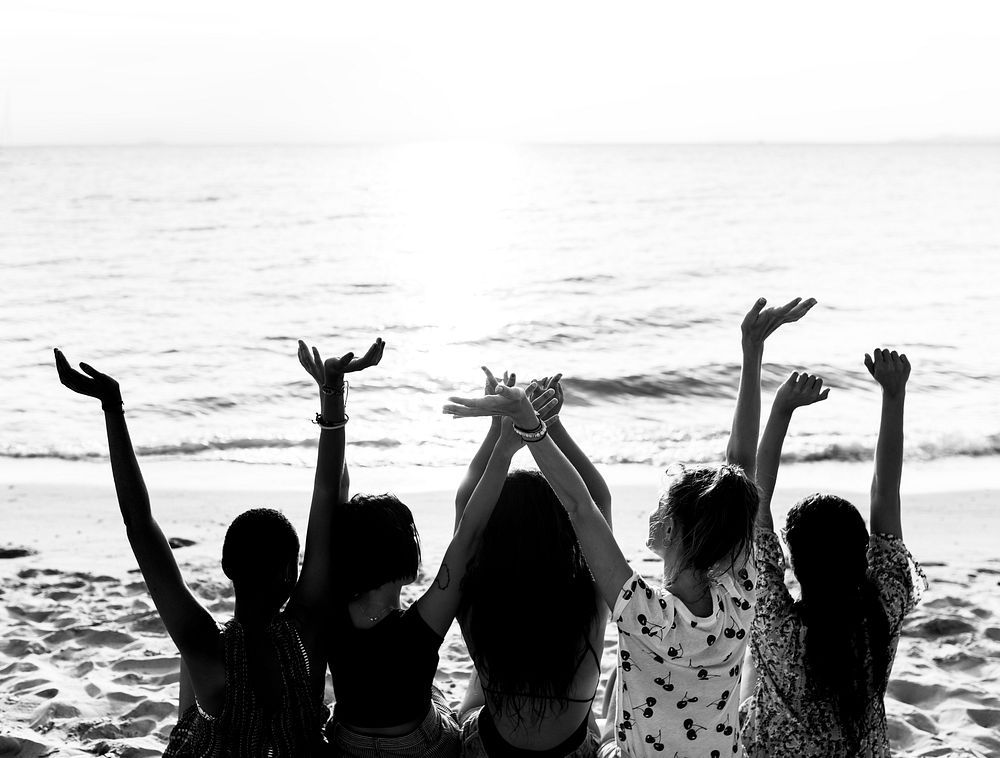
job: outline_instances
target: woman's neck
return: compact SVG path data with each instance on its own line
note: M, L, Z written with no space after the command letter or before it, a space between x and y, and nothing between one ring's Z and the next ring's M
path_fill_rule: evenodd
M664 566L664 587L683 602L691 612L698 616L706 616L710 614L712 609L712 600L710 590L710 582L705 574L690 568L684 569L671 575L670 570L665 561Z
M352 623L357 628L365 629L373 627L394 610L400 608L401 583L397 582L391 582L364 593L349 603L348 608Z

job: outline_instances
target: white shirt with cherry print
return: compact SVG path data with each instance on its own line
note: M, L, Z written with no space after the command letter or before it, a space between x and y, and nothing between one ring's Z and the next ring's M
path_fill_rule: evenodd
M634 573L623 586L611 615L619 630L619 653L617 686L616 739L624 755L638 756L662 753L670 758L722 758L739 754L740 742L738 709L742 664L754 611L756 573L752 561L741 560L732 570L710 581L713 614L704 618L693 615L681 600Z

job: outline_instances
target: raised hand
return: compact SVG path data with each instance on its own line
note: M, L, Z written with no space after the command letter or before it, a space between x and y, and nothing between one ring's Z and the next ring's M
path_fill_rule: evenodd
M443 406L443 412L456 417L503 416L512 419L514 424L530 429L536 425L536 414L544 413L554 401L555 389L544 390L532 401L528 393L534 393L535 385L529 385L527 394L524 389L497 383L495 394L472 398L450 397L451 403Z
M813 297L803 301L801 298L795 298L784 305L777 307L765 308L766 298L759 298L746 315L741 325L742 339L744 347L762 346L767 337L783 324L793 322L802 318L817 302Z
M911 370L910 364L906 355L884 349L874 349L874 359L870 354L865 355L864 363L869 372L882 388L884 395L891 397L896 397L902 395Z
M363 357L355 358L353 352L349 352L338 358L329 358L324 361L317 348L313 347L311 351L301 339L298 343L298 356L300 363L320 387L326 385L333 377L362 370L378 364L383 356L385 342L379 337L372 345Z
M774 402L774 406L790 412L796 408L815 403L826 399L830 393L830 388L823 389L823 379L815 375L804 373L793 372L777 391Z
M545 406L550 409L545 411L544 415L541 415L543 421L547 422L558 415L564 403L564 395L561 383L562 374L560 373L552 377L545 377L539 380L533 380L532 384L535 388L532 397L533 402L535 397L550 389L556 390L553 398L555 402Z
M497 388L501 382L494 375L489 368L485 366L481 366L482 371L485 373L485 377L484 395L491 395L496 394ZM515 386L516 382L516 373L512 372L504 371L502 383L509 387Z
M122 400L119 384L115 379L98 371L86 363L79 363L84 374L72 368L62 352L58 349L54 349L55 362L59 378L62 384L77 393L96 398L100 400L105 410L121 406Z

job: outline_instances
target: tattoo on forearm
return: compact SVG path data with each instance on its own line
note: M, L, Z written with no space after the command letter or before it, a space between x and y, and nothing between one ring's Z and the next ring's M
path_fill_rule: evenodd
M435 581L435 584L439 589L444 590L450 585L450 571L448 565L443 562Z

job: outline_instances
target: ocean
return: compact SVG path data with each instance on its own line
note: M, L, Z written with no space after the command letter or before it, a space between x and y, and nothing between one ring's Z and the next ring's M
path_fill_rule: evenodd
M773 334L765 351L763 413L776 386L792 369L818 372L832 390L827 402L798 411L784 453L789 460L856 460L873 455L880 396L862 364L864 353L882 345L905 351L913 364L905 424L909 460L1000 454L1000 145L744 146L522 146L444 143L383 146L311 146L0 148L0 456L105 460L107 452L100 407L60 386L52 359L53 346L116 377L122 386L134 442L142 456L313 466L318 429L309 422L319 405L314 385L295 359L299 337L328 354L363 350L379 335L388 343L381 366L350 378L349 461L356 466L444 466L467 462L488 421L447 418L440 409L450 395L482 393L481 365L517 371L519 381L562 371L567 399L562 416L584 449L599 463L669 464L718 460L724 451L738 382L741 317L759 295L776 305L798 295L820 301L806 318Z

